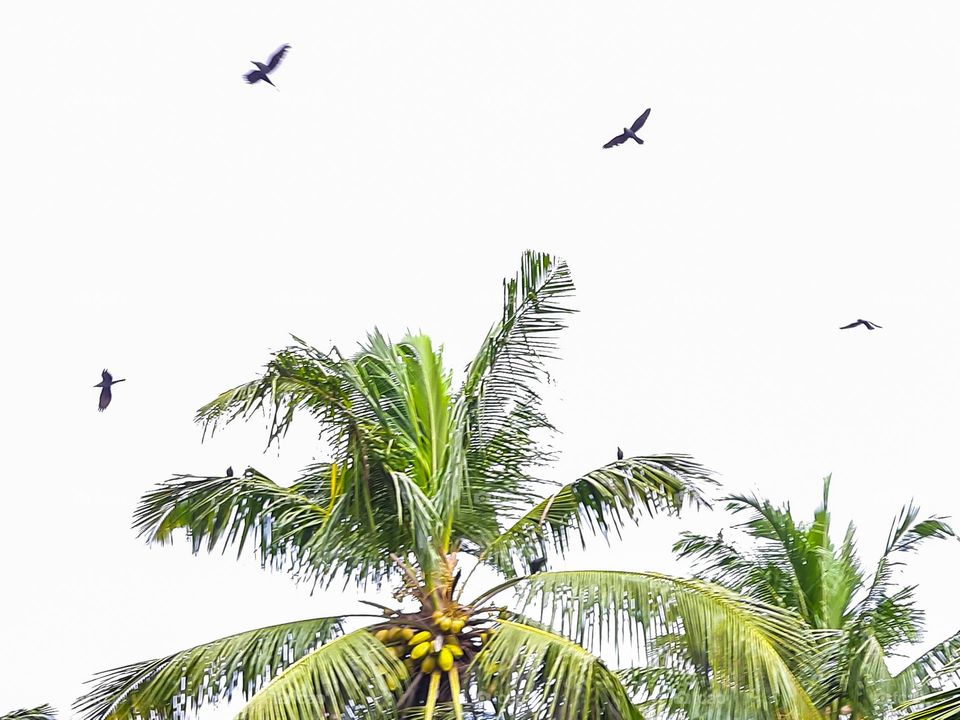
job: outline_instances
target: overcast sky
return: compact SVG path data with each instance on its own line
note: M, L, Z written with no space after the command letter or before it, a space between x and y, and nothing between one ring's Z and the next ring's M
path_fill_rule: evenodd
M865 558L875 560L895 511L912 497L928 512L960 516L955 447L960 427L960 288L957 258L960 101L956 2L843 2L514 2L57 2L13 3L0 24L4 58L0 215L4 400L0 644L0 712L51 701L64 715L92 673L265 624L353 609L353 592L313 595L248 558L191 555L185 543L149 549L129 528L141 493L177 472L213 474L251 464L284 483L319 450L306 421L280 449L263 455L264 424L236 425L203 444L192 413L221 390L252 377L290 333L349 351L375 324L398 339L409 326L443 342L449 366L460 370L500 311L500 278L514 272L525 247L552 252L568 259L579 291L550 403L564 455L552 475L562 481L611 460L618 444L631 454L686 451L717 472L730 491L756 491L810 513L831 471L837 535L855 517ZM567 566L687 571L670 559L669 547L683 527L715 531L729 521L716 511L677 522L654 520L610 550L601 542ZM910 563L929 622L928 644L956 630L957 543L940 543ZM270 86L246 86L240 76L284 42L293 45ZM649 106L644 146L600 147ZM103 367L125 379L107 412L98 414L96 382ZM863 316L884 329L839 331L839 326Z

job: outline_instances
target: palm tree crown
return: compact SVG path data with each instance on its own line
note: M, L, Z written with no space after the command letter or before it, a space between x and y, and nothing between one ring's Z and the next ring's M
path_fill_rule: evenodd
M933 516L920 520L918 508L912 504L903 508L893 522L882 554L872 573L864 572L855 541L855 526L850 523L839 547L831 540L829 501L830 476L824 479L823 500L810 523L796 522L788 504L782 508L755 496L730 496L727 507L732 513L749 515L740 526L752 541L752 547L745 549L726 539L685 533L674 549L680 557L695 558L700 569L698 576L759 600L798 612L819 640L816 681L811 691L828 716L850 715L854 718L883 717L899 704L937 686L943 670L960 650L960 632L938 645L894 676L886 663L901 647L921 640L924 615L914 602L915 587L895 583L896 570L903 564L902 557L931 539L956 538L945 518Z
M428 336L410 335L395 344L375 330L353 356L321 351L300 340L274 355L261 378L227 391L199 410L197 418L211 433L221 424L265 410L271 419L269 443L284 436L296 415L311 415L329 446L329 460L307 466L298 481L283 487L252 467L237 477L176 476L143 497L134 524L150 542L164 543L183 530L197 551L233 544L241 552L252 546L263 562L323 588L337 578L363 589L369 583L391 585L398 605L378 606L379 620L348 633L342 617L319 617L241 633L163 657L101 673L77 706L85 719L171 718L239 691L248 701L240 716L252 720L288 720L329 717L393 717L402 711L463 716L636 718L628 676L611 671L590 649L624 633L645 649L658 643L710 663L709 682L731 689L750 687L752 700L792 718L813 718L817 713L789 663L810 650L798 615L706 582L649 573L605 572L527 572L530 562L548 552L562 557L573 541L614 532L645 515L678 512L686 502L699 503L710 474L686 455L660 455L618 459L553 488L536 474L555 457L543 439L554 429L543 411L539 389L568 315L573 286L567 264L551 255L526 252L518 276L503 282L503 311L457 385ZM470 582L473 567L489 567L502 576L501 585L476 593ZM509 589L516 594L511 607L495 600Z

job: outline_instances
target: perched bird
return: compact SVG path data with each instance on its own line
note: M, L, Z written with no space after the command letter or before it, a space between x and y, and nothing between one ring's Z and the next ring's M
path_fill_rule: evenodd
M638 144L643 144L644 141L637 136L636 132L641 129L652 110L648 108L633 124L630 128L623 128L623 133L613 138L602 147L605 149L620 145L632 138Z
M617 449L617 459L619 460L623 460L624 458L624 454L621 448L619 446Z
M535 574L541 572L545 569L547 561L545 557L540 557L534 559L530 561L530 574Z
M94 386L102 388L99 400L99 412L104 411L110 403L112 398L111 387L113 385L125 381L125 379L113 380L112 376L105 368L102 372L102 381Z
M226 471L226 477L230 478L234 476L234 472L232 466L229 466Z
M871 331L875 328L881 328L883 327L876 324L866 320L858 319L857 321L841 327L840 329L850 329L862 325Z
M243 76L250 85L262 80L273 86L276 87L267 75L275 70L286 53L290 49L290 45L285 44L274 53L267 64L265 64L255 61L251 61L258 69L249 72Z

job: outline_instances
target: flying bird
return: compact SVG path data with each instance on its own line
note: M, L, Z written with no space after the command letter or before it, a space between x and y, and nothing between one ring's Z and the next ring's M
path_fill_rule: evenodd
M250 61L255 65L257 69L249 72L243 76L248 84L253 84L263 80L272 86L276 87L267 75L275 70L286 53L290 49L290 45L285 44L274 53L267 64L265 64L255 61Z
M619 446L617 449L617 459L619 460L623 460L624 458L624 454L621 448Z
M234 472L232 466L229 466L226 471L226 477L230 478L234 477Z
M652 110L649 107L633 124L630 128L623 128L623 133L615 137L605 144L603 147L605 149L620 145L632 138L638 144L643 144L644 141L637 136L636 132L642 128Z
M869 330L873 330L875 328L881 328L883 327L876 324L866 320L858 319L857 321L841 327L840 330L846 329L850 329L862 325Z
M102 381L94 386L102 388L99 400L99 412L104 411L110 403L112 398L111 386L120 382L126 381L125 379L113 380L112 376L105 368L102 372Z

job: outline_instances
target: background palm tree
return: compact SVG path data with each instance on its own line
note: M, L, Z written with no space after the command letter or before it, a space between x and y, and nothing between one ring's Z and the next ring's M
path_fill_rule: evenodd
M829 478L824 479L823 501L810 523L796 522L788 505L777 507L752 495L726 497L728 510L750 517L739 526L752 541L746 549L724 538L685 533L674 548L680 557L694 559L699 569L698 576L762 601L798 612L819 640L815 683L808 688L827 717L878 718L894 711L898 704L939 687L945 669L959 657L960 632L938 645L897 674L891 673L887 661L905 646L916 643L922 638L923 612L915 605L914 587L895 583L895 575L904 555L916 551L925 540L956 537L944 517L919 518L919 509L912 504L903 507L893 522L882 554L872 574L863 571L855 540L855 527L851 522L839 547L830 538ZM702 696L691 693L692 702L703 702ZM674 701L679 713L684 703Z
M16 710L0 716L0 720L55 720L56 716L54 709L48 703L34 708Z
M271 419L268 445L286 433L296 415L312 416L328 446L329 461L308 465L295 483L283 487L251 467L238 477L177 476L145 495L136 513L135 525L150 542L163 543L183 529L197 551L233 544L299 580L326 587L336 580L362 588L388 584L397 603L343 617L321 617L252 630L159 658L101 673L76 707L87 720L112 720L131 716L169 718L240 691L248 701L240 715L251 720L300 720L304 718L450 714L454 716L635 718L627 684L591 651L624 644L638 650L665 646L710 664L709 682L727 688L752 689L750 707L774 708L787 717L816 718L816 711L790 667L811 648L798 615L706 582L638 572L542 572L527 576L528 563L548 552L562 557L574 541L614 532L645 515L678 512L686 502L699 503L709 473L684 455L623 458L588 472L555 488L537 475L555 456L545 441L553 428L542 410L538 388L570 309L565 303L574 290L567 264L549 255L526 252L518 276L503 283L503 314L488 333L457 387L428 336L413 334L394 344L375 330L353 356L319 350L301 341L273 355L262 377L227 391L197 412L205 431L265 409ZM476 568L485 566L501 574L502 584L478 592L470 581ZM369 624L348 632L344 622L357 619ZM512 604L497 599L512 591Z

